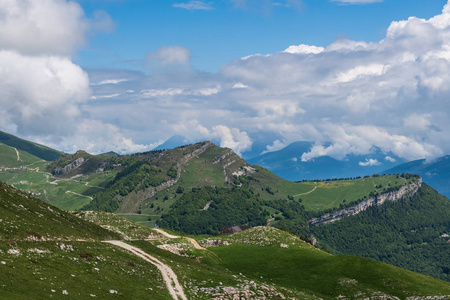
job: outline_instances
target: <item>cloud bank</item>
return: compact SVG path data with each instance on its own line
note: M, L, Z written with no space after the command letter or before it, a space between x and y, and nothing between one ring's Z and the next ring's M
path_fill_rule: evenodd
M198 72L191 65L191 51L181 46L167 46L148 53L144 63L153 65L152 74L126 70L92 70L88 73L72 62L69 56L79 45L85 43L89 23L78 4L61 0L45 0L49 8L41 17L47 20L61 20L48 15L69 11L74 22L58 23L61 28L76 33L67 38L67 46L50 46L51 42L40 44L39 33L32 42L28 30L17 28L18 39L11 38L0 41L0 69L0 86L1 94L0 125L4 130L34 137L59 149L74 150L78 147L94 152L114 150L123 153L145 150L177 133L192 141L207 139L218 140L221 146L229 147L242 154L250 151L264 140L267 144L260 150L273 151L294 141L315 141L315 146L300 158L306 161L325 155L344 160L347 154L370 154L375 146L386 153L385 161L391 161L390 153L405 159L434 158L450 152L450 4L445 5L441 14L429 19L411 18L391 23L383 40L369 43L363 41L339 40L325 47L304 44L280 46L280 52L263 55L253 55L231 61L215 73ZM37 2L23 2L24 8L0 0L1 13L8 16L6 24L20 25L22 17L17 11L31 11ZM368 166L384 162L368 160L360 163ZM250 5L251 1L233 1L238 6ZM48 40L56 39L50 30Z
M89 113L82 107L88 103L91 94L89 76L82 68L72 62L70 55L87 43L87 34L112 30L113 22L107 13L97 10L91 18L86 17L80 5L76 2L62 0L16 1L0 0L0 126L3 130L54 146L59 149L74 151L77 144L83 148L98 152L108 149L123 151L142 149L139 145L135 145L123 136L119 129L102 121L87 118ZM94 122L95 126L86 126ZM98 139L105 136L109 139ZM91 129L89 134L85 128Z

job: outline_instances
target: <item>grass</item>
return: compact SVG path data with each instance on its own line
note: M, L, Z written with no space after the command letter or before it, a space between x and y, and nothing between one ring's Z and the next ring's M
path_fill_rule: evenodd
M17 160L17 154L14 148L10 146L0 143L0 167L7 167L11 168L18 167L31 164L43 160L26 152L18 149L20 160Z
M257 285L256 291L263 286L270 286L287 296L299 299L336 299L340 294L350 299L359 299L387 295L405 299L412 296L429 296L450 295L450 288L446 282L364 258L342 255L333 256L302 241L298 237L277 229L266 227L257 227L231 236L207 237L208 236L194 237L201 245L205 245L207 240L221 240L230 242L228 246L210 247L207 252L190 248L186 253L192 257L182 257L157 248L158 242L137 241L132 243L170 265L178 275L183 284L189 287L190 298L201 299L209 299L206 294L199 292L198 288L208 289L229 286L238 287L242 282L248 286L253 282ZM186 248L180 240L172 240L167 242ZM287 248L281 247L282 243Z
M386 175L375 177L369 177L356 179L316 182L293 182L282 179L278 177L266 170L261 168L254 176L258 181L251 181L251 185L265 200L276 199L285 199L289 196L293 196L295 200L302 199L302 203L307 211L321 211L334 208L338 208L341 204L353 202L369 196L371 192L376 193L382 193L385 188L402 186L412 181L395 175ZM270 186L275 195L272 195L266 192L267 182L270 182ZM382 188L375 188L381 184Z
M114 178L116 172L111 171L95 173L79 177L75 179L57 179L52 177L50 173L40 171L46 169L48 162L38 161L26 167L28 169L20 168L4 170L0 172L0 180L12 185L21 190L26 191L45 201L62 209L69 210L76 210L89 203L94 195L98 192L103 190L110 180ZM33 168L39 168L38 172Z
M83 219L96 224L113 231L119 233L123 239L144 239L158 234L155 231L146 226L139 226L144 224L137 222L132 221L127 218L115 214L103 212L86 211L82 211L75 214L82 219Z
M22 242L12 244L0 243L0 292L2 299L46 299L51 298L86 299L94 297L98 299L112 299L116 298L133 299L171 299L160 274L156 267L135 256L109 244L98 242ZM19 251L19 255L8 254L10 250ZM68 295L64 296L63 291L67 291Z
M89 222L84 221L74 216L70 213L63 211L40 200L25 194L18 190L0 182L0 225L0 240L14 240L31 239L35 240L60 239L64 240L85 239L106 239L119 238L118 234L106 230Z

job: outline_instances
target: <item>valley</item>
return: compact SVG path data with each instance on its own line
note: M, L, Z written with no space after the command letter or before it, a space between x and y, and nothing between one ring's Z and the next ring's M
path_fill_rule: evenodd
M449 285L442 281L363 258L331 255L305 242L293 234L270 227L257 227L229 236L180 236L142 226L113 214L101 212L80 212L68 213L60 210L4 184L0 184L2 226L1 231L0 257L1 279L0 292L5 298L28 299L30 295L29 285L33 286L33 299L60 298L66 297L110 299L114 297L164 299L232 299L236 297L247 299L267 298L272 299L343 299L387 297L394 299L424 299L428 296L444 300L450 293ZM30 223L34 223L33 233L29 233Z
M13 268L26 268L27 261L38 268L33 272L59 278L67 275L62 271L53 270L52 264L57 262L72 272L71 280L78 277L98 283L96 268L114 272L104 284L93 285L82 292L76 283L63 279L43 284L41 297L45 299L52 290L71 293L68 286L82 298L91 294L101 298L116 295L139 297L144 294L156 299L229 299L236 297L281 299L288 297L299 299L340 299L395 297L391 299L420 299L424 294L446 300L448 283L374 261L370 258L449 281L449 246L443 236L450 231L450 208L448 199L439 195L417 176L409 174L379 175L349 178L293 182L285 180L256 165L251 165L229 149L218 147L209 141L171 149L124 155L113 154L91 155L83 151L63 155L53 161L45 161L21 149L5 145L0 162L0 180L15 187L3 186L2 201L20 201L15 204L5 204L2 215L2 259L7 264L20 263ZM253 228L230 236L217 236L220 229L228 225L245 225ZM137 274L134 266L140 266L140 276L156 278L150 285L144 280L120 282L120 274ZM4 294L14 293L26 295L26 291L15 287ZM181 288L170 291L165 285L174 285L177 279ZM104 266L107 260L118 262L110 268ZM75 251L61 250L61 244L68 245ZM5 278L6 286L15 286L14 282ZM108 259L102 262L100 253L107 253ZM378 274L380 282L373 280L373 274ZM23 276L32 280L23 269ZM427 283L418 289L419 282ZM46 263L40 269L39 262Z

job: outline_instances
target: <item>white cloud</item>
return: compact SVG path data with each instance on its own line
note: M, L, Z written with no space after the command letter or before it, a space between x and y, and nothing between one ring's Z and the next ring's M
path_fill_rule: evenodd
M302 44L300 45L296 45L298 46L293 45L284 50L284 52L294 54L317 54L323 52L325 49L322 47L313 46Z
M97 83L91 83L91 85L98 85L113 84L117 84L123 82L128 81L128 79L105 79L107 80L103 80Z
M191 51L179 46L161 48L148 54L148 62L157 69L162 68L164 72L143 73L123 70L91 70L89 75L93 84L89 85L87 74L62 54L67 55L86 39L86 21L83 13L79 14L79 24L73 30L75 35L66 41L68 46L65 50L60 48L29 46L25 41L14 50L0 51L0 85L1 89L0 126L20 133L49 135L48 140L68 148L80 138L88 148L102 133L109 138L100 139L103 146L94 149L106 149L109 139L112 148L120 150L119 144L124 143L123 151L145 149L147 145L174 134L182 134L190 140L215 139L239 153L248 152L262 135L270 150L300 139L317 143L311 150L300 158L304 161L325 155L344 160L347 154L368 155L377 146L384 153L406 159L433 158L450 152L450 26L450 5L445 6L443 13L428 20L415 18L391 23L382 41L369 43L362 41L339 40L323 48L311 45L292 46L289 54L283 51L267 55L253 55L231 61L215 73L196 72L190 65ZM94 100L114 96L114 101L89 101L90 89ZM239 1L243 6L262 5L255 1ZM86 139L81 139L76 133L77 129L86 134ZM13 43L9 41L1 47L13 47ZM20 25L21 15L17 13L18 21L11 22ZM77 127L78 123L86 124L83 130ZM76 38L78 32L83 32L81 39ZM50 3L70 4L54 0ZM31 50L39 55L30 57ZM21 39L26 39L28 35L22 34Z
M197 1L190 1L186 3L177 3L173 4L173 7L186 9L189 10L210 10L214 9L211 2Z
M159 145L160 141L147 145L134 143L133 140L125 136L118 127L96 120L83 119L76 125L74 134L69 136L62 137L62 140L55 144L51 139L42 138L37 141L47 145L56 147L72 154L78 150L84 150L90 153L97 154L112 151L119 153L132 153L148 151Z
M367 159L363 162L359 162L359 165L364 167L371 166L377 166L382 164L377 160L375 159Z
M261 154L265 154L265 153L277 151L282 149L287 146L285 143L278 140L275 140L272 145L268 145L266 146L266 150L261 153ZM298 159L296 158L294 159L296 159L295 161Z
M236 128L230 128L226 126L222 125L217 125L212 128L211 135L220 139L220 146L230 148L239 155L246 150L250 150L252 145L252 141L246 132L240 130Z
M361 76L379 76L385 74L387 70L388 70L390 66L388 64L387 66L380 64L370 64L372 65L362 66L358 66L349 70L342 72L337 75L337 82L347 82L352 81L356 79Z
M142 90L141 93L144 97L171 97L181 95L204 96L210 96L219 93L221 89L219 85L215 87L196 89L186 89L178 88L160 89Z
M67 134L72 131L72 126L81 115L80 105L88 100L90 93L88 76L80 67L74 64L68 58L53 56L41 56L35 57L27 56L11 51L0 51L0 104L0 110L10 116L10 121L17 126L17 130L22 133L47 134Z
M385 160L391 162L392 163L396 162L396 159L393 158L389 156L387 156L386 155Z
M147 55L147 61L155 64L159 64L165 66L186 65L190 63L191 53L189 49L179 46L169 46L167 47L163 47L158 49L154 52L149 52Z
M77 2L62 0L16 1L4 0L0 0L0 49L14 50L24 54L31 54L35 55L48 54L64 55L73 52L76 48L86 44L86 33L93 30L102 31L110 30L113 26L110 17L105 12L101 11L96 12L92 20L87 19L81 6Z
M232 88L235 89L244 89L248 88L248 86L244 84L239 82L239 83L234 84Z

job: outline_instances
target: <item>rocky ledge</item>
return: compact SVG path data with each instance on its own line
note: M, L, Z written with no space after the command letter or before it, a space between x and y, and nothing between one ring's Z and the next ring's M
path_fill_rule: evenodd
M383 204L387 201L395 201L400 199L404 197L409 197L414 195L418 191L422 184L422 179L420 178L414 182L410 184L402 186L398 190L389 192L373 197L371 197L351 207L337 211L336 212L324 215L318 218L312 219L308 221L309 226L316 225L324 224L334 222L349 216L357 214L367 209L372 206L379 206Z

